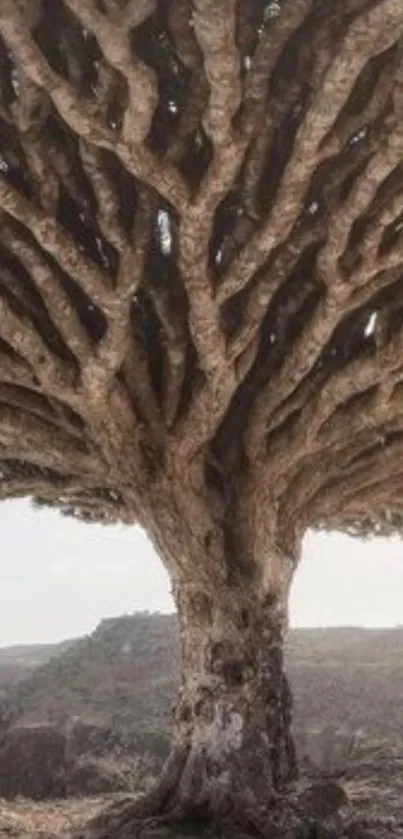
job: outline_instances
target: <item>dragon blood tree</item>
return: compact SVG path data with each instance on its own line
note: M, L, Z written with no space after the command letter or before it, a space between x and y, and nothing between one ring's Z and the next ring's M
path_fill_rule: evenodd
M400 526L403 498L403 0L32 0L0 0L0 497L28 497L88 520L138 522L147 530L170 574L179 614L183 651L183 684L176 716L173 759L154 800L163 810L192 808L216 815L229 809L258 808L295 776L295 757L290 732L290 696L282 665L282 643L287 621L287 598L307 527L384 532Z

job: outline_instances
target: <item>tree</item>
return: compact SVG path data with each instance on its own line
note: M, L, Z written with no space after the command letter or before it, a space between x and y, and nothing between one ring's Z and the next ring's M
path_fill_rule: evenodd
M403 503L403 250L403 0L65 0L0 0L0 396L1 498L28 496L89 520L140 522L151 536L171 576L180 620L183 649L183 688L177 712L173 763L160 788L160 806L220 815L224 810L255 811L296 775L295 758L290 732L291 700L281 661L288 595L304 532L310 527L340 528L358 534L399 530Z

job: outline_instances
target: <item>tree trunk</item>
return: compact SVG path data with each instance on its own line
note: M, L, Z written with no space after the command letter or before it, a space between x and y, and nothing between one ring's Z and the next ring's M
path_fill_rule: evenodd
M292 576L290 558L284 555L284 562L276 567L273 560L270 583L244 576L242 582L224 584L217 574L211 582L176 580L174 591L179 618L182 646L182 685L175 717L172 754L158 783L150 792L133 800L119 803L95 819L78 839L134 839L147 821L178 825L178 821L193 819L248 828L253 823L254 836L270 817L276 802L281 811L291 784L297 777L296 756L291 735L292 699L283 666L283 644L287 623L287 605L289 585Z
M291 695L283 667L283 640L286 627L286 598L274 595L261 597L246 584L216 591L183 584L175 591L181 630L183 666L182 688L175 721L175 744L179 753L186 751L186 759L172 801L188 810L215 817L231 812L244 812L268 807L274 793L296 777L296 758L291 733Z

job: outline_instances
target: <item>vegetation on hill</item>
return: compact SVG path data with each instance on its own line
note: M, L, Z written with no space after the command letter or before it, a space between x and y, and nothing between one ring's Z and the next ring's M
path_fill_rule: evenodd
M0 696L4 685L9 685L27 677L30 671L67 649L74 641L69 640L58 644L40 645L16 645L9 647L0 647Z
M64 795L111 789L135 790L147 788L159 770L169 747L172 702L176 695L180 672L178 628L176 616L140 614L102 621L90 636L54 646L14 648L15 658L26 663L26 678L15 685L12 678L8 687L8 703L12 710L12 736L4 738L3 756L17 752L18 743L22 743L24 753L21 789L30 790L30 768L26 762L27 750L24 745L30 739L32 759L39 760L35 770L35 791L46 782L50 791L63 788ZM398 698L403 694L403 630L345 629L301 629L290 631L286 646L286 665L295 696L294 731L304 767L314 778L318 770L340 776L350 801L351 833L345 832L343 837L399 837L402 787L400 781L403 758L403 708ZM38 837L67 837L69 818L77 829L91 813L100 812L105 798L37 804L0 802L0 836ZM60 760L55 761L55 781L48 765L46 779L40 772L41 751L39 723L51 723L66 733L63 760L70 763L60 788ZM8 789L18 791L18 773L14 764L13 777L8 773ZM0 652L0 660L13 661L13 648ZM42 729L48 739L54 735L46 726ZM31 725L37 750L32 749ZM375 832L365 832L370 821Z
M180 677L180 656L177 618L173 615L140 614L102 621L91 635L55 646L24 648L24 661L29 663L25 679L8 686L8 702L14 725L49 722L63 727L78 719L115 731L130 750L154 755L157 760L168 752L172 712ZM376 744L378 749L390 754L403 749L403 705L398 699L403 693L403 628L384 630L350 628L324 629L298 629L290 631L286 645L286 665L294 693L294 728L300 755L307 753L314 762L323 766L343 763L351 749L361 754ZM13 663L13 647L0 656ZM21 660L21 648L15 648L15 659Z
M140 737L148 734L157 741L159 736L167 732L172 704L176 696L179 676L179 643L176 620L173 616L138 614L134 616L102 621L92 634L67 645L65 650L37 668L10 692L14 721L22 724L46 721L62 726L72 719L80 718Z

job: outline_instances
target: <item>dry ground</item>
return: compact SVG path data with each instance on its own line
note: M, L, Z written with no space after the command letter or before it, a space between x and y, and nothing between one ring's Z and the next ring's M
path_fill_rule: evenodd
M84 824L88 819L96 815L105 804L106 797L98 797L96 798L75 798L43 802L36 802L21 798L11 802L0 798L0 839L69 839L73 830Z
M345 778L342 783L349 799L349 806L344 809L343 822L346 832L342 829L343 838L347 836L371 837L371 839L403 839L402 801L403 797L403 780L401 766L397 763L388 767L370 766L356 777ZM20 798L12 802L0 798L0 839L72 839L74 833L90 819L98 814L104 806L127 796L115 794L111 795L87 798L74 798L43 802L35 802ZM361 830L350 833L346 826L359 822Z

